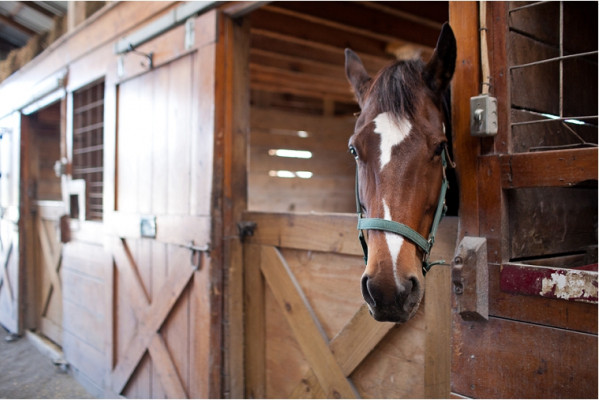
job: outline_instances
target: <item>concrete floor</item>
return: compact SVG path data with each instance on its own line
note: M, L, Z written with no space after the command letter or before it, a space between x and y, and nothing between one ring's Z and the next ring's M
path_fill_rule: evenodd
M75 398L93 398L69 373L59 367L54 365L51 359L41 353L27 337L22 337L12 341L5 340L9 333L0 325L0 398L60 398L64 399Z

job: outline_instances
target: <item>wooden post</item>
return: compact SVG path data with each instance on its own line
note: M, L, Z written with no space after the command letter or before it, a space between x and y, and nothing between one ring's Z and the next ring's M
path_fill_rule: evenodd
M452 108L454 159L457 165L457 172L460 190L460 223L458 236L460 239L465 236L478 236L478 213L473 211L478 209L478 193L477 158L480 151L480 139L470 136L470 97L480 94L479 42L478 23L478 8L476 2L450 2L449 10L450 22L457 40L457 53L456 68L451 86L452 100Z
M245 389L244 384L244 330L243 311L244 305L243 282L243 245L236 226L241 219L241 215L247 208L247 178L246 173L247 143L249 136L249 45L249 25L248 20L234 21L224 12L221 16L217 65L225 65L216 78L222 82L221 92L217 94L217 132L223 131L222 146L223 155L222 166L222 186L223 206L222 213L223 249L225 303L224 344L225 348L224 359L224 396L232 398L243 398Z

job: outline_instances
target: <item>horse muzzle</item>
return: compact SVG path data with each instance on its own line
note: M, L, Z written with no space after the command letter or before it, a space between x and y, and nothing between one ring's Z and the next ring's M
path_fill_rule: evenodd
M391 282L364 274L361 283L362 294L374 319L378 321L385 321L398 323L402 323L406 322L415 315L423 296L423 292L420 282L417 277L412 277L408 279L403 279L398 282Z

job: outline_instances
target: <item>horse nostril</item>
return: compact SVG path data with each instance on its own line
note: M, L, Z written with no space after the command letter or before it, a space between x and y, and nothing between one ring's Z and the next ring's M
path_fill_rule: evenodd
M412 286L411 287L411 293L414 293L419 291L419 284L420 286L419 280L415 277L411 277L410 280Z
M412 277L405 281L404 282L403 289L398 292L396 299L396 304L401 307L411 306L415 305L414 298L418 298L420 283L416 277Z
M369 306L373 307L377 306L376 305L376 303L373 298L368 287L368 283L369 277L365 274L362 278L361 282L361 286L363 297Z

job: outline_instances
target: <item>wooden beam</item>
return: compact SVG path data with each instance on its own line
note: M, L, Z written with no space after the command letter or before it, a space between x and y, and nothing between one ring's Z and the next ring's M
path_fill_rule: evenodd
M252 212L248 212L243 215L243 220L256 222L257 226L253 236L246 238L249 243L256 243L288 248L333 252L342 254L361 255L362 251L358 240L356 227L357 221L356 216L352 214L320 214L314 213L301 215L295 214L279 214ZM332 236L330 232L337 232Z
M13 18L4 16L5 15L0 14L0 23L3 23L12 27L28 35L32 36L38 34L38 32L32 30L15 21Z
M53 18L57 15L51 11L37 4L36 2L32 1L18 1L18 3L24 6L34 10L48 17Z
M585 148L581 149L562 150L530 153L508 154L500 156L502 172L501 176L502 188L507 189L530 187L570 187L587 180L597 180L598 174L598 150L594 148Z

